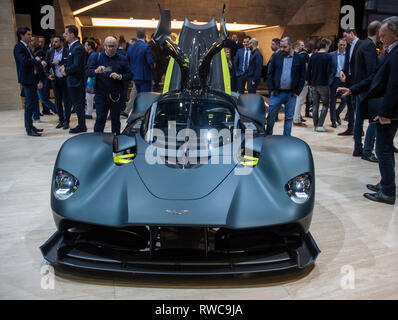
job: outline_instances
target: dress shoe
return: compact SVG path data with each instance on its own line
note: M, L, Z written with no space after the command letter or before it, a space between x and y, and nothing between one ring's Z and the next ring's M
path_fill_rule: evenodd
M69 130L69 133L73 134L87 132L87 128L81 128L78 126Z
M298 123L294 122L293 124L294 126L307 127L307 125L305 123L301 122L296 122Z
M43 111L42 114L45 115L52 115L54 114L50 111Z
M85 115L85 119L93 119L92 115Z
M306 122L306 121L301 115L300 118L301 122Z
M366 198L373 201L380 202L392 205L396 204L395 203L395 196L388 196L384 194L380 191L376 192L378 193L365 193L364 196Z
M363 150L361 149L356 149L358 150L354 150L352 156L355 157L362 157L363 155Z
M62 128L64 125L64 123L63 122L59 122L56 127L56 129Z
M37 128L33 126L32 125L32 130L37 131L35 132L40 132L38 133L45 131L42 129Z
M353 131L351 130L346 129L348 130L345 131L337 134L340 136L348 136L353 135Z
M337 125L338 124L334 123L330 126L333 128L337 128Z
M377 163L378 163L378 160L374 154L369 155L371 156L362 155L361 158L362 159L370 162Z
M27 131L27 135L30 136L38 137L42 135L41 134L32 129L29 131Z
M69 129L69 124L70 123L66 122L63 124L63 130L65 130Z
M366 187L371 191L375 192L379 192L381 190L381 186L379 182L378 184L374 185L370 184L367 184Z

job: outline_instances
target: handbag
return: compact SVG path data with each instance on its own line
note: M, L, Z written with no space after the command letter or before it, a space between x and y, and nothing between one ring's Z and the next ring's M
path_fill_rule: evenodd
M94 76L92 77L88 77L86 85L87 90L87 94L88 93L94 94L95 92L96 81L96 77ZM100 58L100 53L98 53L97 56L97 65L98 65Z

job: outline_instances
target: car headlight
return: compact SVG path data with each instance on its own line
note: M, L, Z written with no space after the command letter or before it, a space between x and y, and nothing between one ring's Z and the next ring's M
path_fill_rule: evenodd
M308 172L304 174L300 175L290 180L285 186L287 193L292 200L296 203L300 204L304 203L309 199L310 195L310 190L312 182L311 180L311 176Z
M57 170L53 182L53 192L56 199L61 200L65 200L67 199L78 189L79 183L78 179L76 178L71 174L65 171L61 170Z

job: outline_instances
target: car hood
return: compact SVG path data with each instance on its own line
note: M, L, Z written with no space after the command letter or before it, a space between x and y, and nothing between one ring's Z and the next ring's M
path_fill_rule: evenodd
M158 198L170 200L193 200L202 198L209 194L232 172L236 165L235 163L227 164L222 163L218 164L211 164L211 157L207 164L199 164L188 167L184 167L180 165L166 164L149 164L146 160L144 155L138 155L134 162L134 166L143 183L151 194ZM223 161L221 157L220 162Z

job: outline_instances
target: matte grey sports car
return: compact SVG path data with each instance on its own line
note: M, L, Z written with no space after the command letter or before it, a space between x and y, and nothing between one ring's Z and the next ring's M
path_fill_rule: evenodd
M142 93L136 99L134 109L122 134L82 134L66 141L59 152L54 169L51 192L51 204L57 231L41 248L44 258L52 264L97 270L152 274L234 274L300 268L312 265L320 252L309 231L314 206L315 182L313 158L309 145L295 137L265 136L265 107L263 98L255 94L238 95L231 93L228 68L223 46L226 35L224 12L219 33L215 19L204 25L195 25L186 20L179 36L178 45L170 39L170 11L161 10L161 16L155 38L164 51L172 57L167 72L163 94Z

